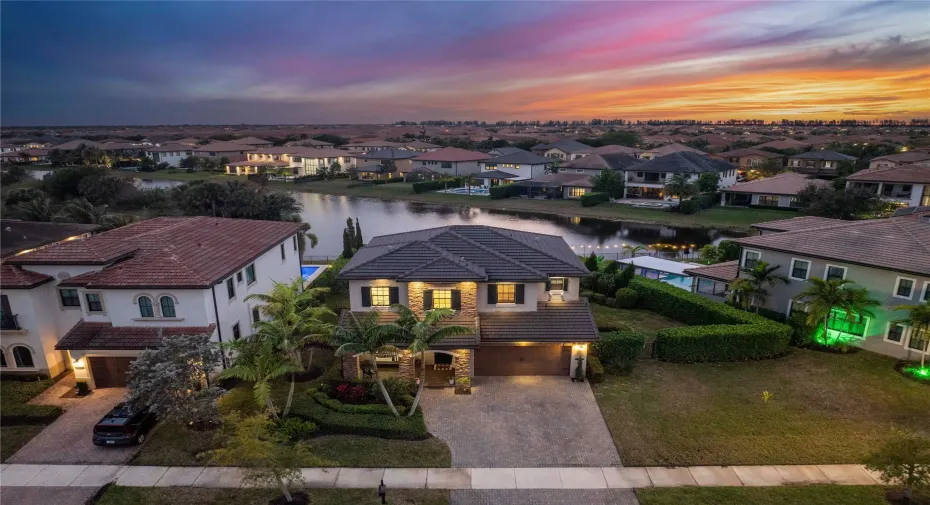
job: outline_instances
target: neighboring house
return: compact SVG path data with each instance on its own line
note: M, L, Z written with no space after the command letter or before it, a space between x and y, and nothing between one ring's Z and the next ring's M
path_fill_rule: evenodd
M824 150L816 150L793 155L788 157L787 167L791 170L799 173L823 177L835 177L837 173L836 171L840 162L849 161L856 161L857 158L832 151Z
M371 151L387 149L403 149L404 144L379 140L374 141L370 141L358 143L350 143L343 146L343 148L353 151L367 152Z
M560 172L518 182L517 184L527 188L527 197L543 196L550 198L577 199L593 191L594 183L591 175L577 173L560 171Z
M789 231L794 231L825 226L832 226L849 222L840 219L828 218L813 216L802 216L800 217L772 221L768 221L761 223L753 224L752 227L759 231L760 235L764 235Z
M336 146L332 143L318 140L314 139L305 139L303 140L293 141L285 143L285 146L289 147L294 146L299 146L315 148L320 149L324 149L333 148Z
M604 170L610 170L619 171L622 175L625 170L647 161L638 159L629 154L621 153L604 154L592 153L587 156L570 161L559 166L559 172L582 174L590 176L597 176Z
M421 154L416 151L392 148L379 150L369 151L363 154L354 155L355 170L360 179L371 179L397 177L414 171L414 165L413 160ZM386 171L384 167L386 162L393 162L394 166L394 170Z
M927 164L930 160L930 153L917 151L909 151L890 155L873 158L870 160L869 169L884 168L892 168L900 166L915 164Z
M767 160L776 159L780 161L783 166L783 155L754 148L746 148L712 154L710 156L724 160L738 166L741 172L762 166Z
M260 314L256 302L245 302L246 295L270 292L274 281L289 283L301 276L298 243L299 223L203 217L162 217L139 222L83 239L62 242L6 259L0 266L4 324L15 321L15 327L0 332L0 350L3 354L3 371L54 376L72 367L78 380L86 380L90 387L125 387L128 367L141 350L158 346L162 335L208 333L214 341L223 342L249 336Z
M259 148L269 147L273 146L273 142L258 138L249 136L251 137L246 137L229 141L230 143L244 145Z
M871 297L882 304L872 309L874 316L847 315L837 308L830 329L832 337L836 333L864 348L895 357L913 359L926 350L926 339L922 342L912 329L900 323L906 311L894 310L895 306L916 304L930 300L930 209L904 216L860 221L848 221L801 218L781 222L781 228L791 230L735 240L741 245L740 266L747 269L762 261L781 268L777 272L788 277L790 282L766 288L769 293L763 306L786 315L805 310L802 303L792 301L794 297L806 288L811 277L826 279L847 279L868 290ZM770 222L758 226L771 226Z
M785 172L772 177L737 183L721 191L721 206L754 206L792 208L798 208L797 194L808 185L823 186L828 186L830 182L820 179L812 178L806 175L792 172Z
M405 149L420 152L432 152L441 149L442 146L437 145L422 141L412 141L404 144L400 149Z
M547 144L538 144L530 150L535 154L546 157L561 160L571 160L584 157L594 149L590 146L571 139L562 139L555 142Z
M692 277L692 284L691 291L702 295L713 300L722 302L727 300L729 289L729 285L738 278L739 270L739 260L734 260L716 264L689 268L684 269L684 273Z
M480 173L481 169L478 162L492 158L489 154L452 147L446 147L439 150L422 154L413 159L413 171L428 171L455 176Z
M200 140L201 139L191 138L184 138L177 141L175 141L179 144L181 144L191 146L195 146L199 144Z
M363 354L343 357L343 377L358 378L368 369L367 362L376 359L382 372L414 379L417 368L427 366L427 385L448 385L448 379L479 376L538 375L569 376L579 364L584 369L589 344L600 339L587 301L579 297L580 278L590 274L562 237L483 226L461 225L375 237L355 254L338 276L349 282L350 310L360 315L372 311L379 311L382 323L397 319L389 309L392 304L403 304L422 317L427 309L450 308L456 313L442 324L474 327L474 334L450 338L432 346L423 363L408 351L387 352L372 356ZM339 319L344 326L348 319L345 311ZM431 378L439 375L439 383Z
M756 149L760 149L767 148L781 150L803 150L811 147L811 143L800 141L790 138L779 140L775 140L753 146Z
M665 184L673 175L681 173L686 174L691 182L696 182L699 176L704 173L718 173L720 177L719 188L724 189L736 183L737 171L736 166L722 160L712 158L701 152L682 151L664 155L630 167L625 170L625 197L660 199L665 197Z
M148 147L138 143L120 142L107 142L109 143L104 143L102 149L112 155L137 157Z
M53 150L66 151L70 151L79 149L83 147L87 147L88 148L92 147L96 148L103 149L104 145L99 143L87 140L81 139L77 139L57 145L52 148Z
M193 146L185 144L167 144L161 146L143 148L143 155L151 158L157 163L168 163L169 166L176 168L180 166L180 162L194 154Z
M640 152L638 156L641 159L650 160L676 153L694 153L704 156L708 155L705 152L679 143L674 143L651 149L646 149Z
M0 154L0 159L5 162L36 163L42 164L50 162L48 157L50 150L48 149L28 148L15 151L11 151Z
M245 144L237 144L230 142L213 142L206 145L192 147L191 152L196 156L214 158L227 158L230 162L239 161L243 161L247 159L247 153L257 150L256 148Z
M0 259L5 259L9 257L44 248L55 244L89 237L94 232L100 229L99 225L71 223L22 221L13 219L0 219Z
M637 158L642 151L642 149L631 147L616 145L606 145L592 149L589 154L625 154Z
M487 153L495 157L517 153L531 153L529 151L515 147L501 147L492 149Z
M330 168L335 163L339 163L341 172L352 168L352 156L346 151L334 149L315 148L300 146L282 146L276 147L260 148L248 153L245 161L233 162L226 165L226 174L242 175L256 174L264 170L272 170L291 176L310 176L317 175L320 167Z
M882 198L896 203L905 207L930 206L930 165L926 166L916 163L877 168L871 168L857 172L847 177L846 188L869 189Z
M478 162L481 173L475 176L484 179L484 186L489 187L500 183L505 180L510 182L538 177L546 175L546 169L552 167L554 163L552 159L527 152L504 155ZM504 173L503 177L497 176Z

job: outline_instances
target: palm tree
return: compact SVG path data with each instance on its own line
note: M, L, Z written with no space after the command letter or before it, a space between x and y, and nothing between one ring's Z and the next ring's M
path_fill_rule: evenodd
M665 190L672 196L678 196L679 200L679 204L683 200L698 193L699 192L696 186L689 180L689 175L682 173L677 173L668 179L665 184Z
M466 186L467 190L467 194L470 195L472 186L476 184L477 182L476 178L472 174L468 174L463 177L463 182Z
M273 403L271 396L271 381L291 373L301 371L290 358L283 355L278 350L274 341L270 339L240 339L224 345L237 353L233 366L223 371L217 376L221 379L226 378L233 378L253 382L253 395L257 403L267 409L275 419L278 419L277 410Z
M550 164L546 165L543 172L547 175L558 173L560 169L560 160L554 160Z
M329 288L320 288L304 289L302 278L298 278L289 284L274 281L272 290L266 294L257 293L246 296L245 301L256 300L264 305L258 306L261 313L271 318L283 318L293 313L300 313L306 309L313 307L319 308L322 304L322 296L329 292Z
M879 305L879 302L868 297L868 292L864 289L850 287L854 282L844 279L836 279L824 280L813 276L809 280L810 284L806 289L794 297L794 300L805 303L808 312L807 321L811 327L818 327L823 323L823 341L830 345L836 344L836 340L830 341L829 332L829 322L835 317L836 309L845 312L847 321L856 316L871 315L870 307Z
M348 311L347 314L349 319L347 327L336 326L332 332L332 341L338 346L335 355L339 357L349 354L369 353L373 358L376 353L385 350L397 350L394 346L389 343L391 339L403 335L403 329L396 324L379 324L379 312L368 312L360 319L354 312ZM395 416L400 416L387 391L381 378L376 359L372 359L373 373L385 401Z
M34 221L47 222L52 221L54 217L51 206L51 200L44 194L39 197L18 203L14 206L13 213L19 218L26 221Z
M131 214L119 214L115 215L109 215L105 216L104 221L105 222L104 227L105 230L111 230L134 223L138 221L138 217Z
M396 304L391 306L391 310L399 315L398 325L404 330L404 340L409 341L408 350L412 353L420 353L421 369L420 383L414 400L407 415L408 417L412 415L418 406L426 380L425 352L429 350L431 345L435 345L448 337L463 335L474 334L476 329L458 325L439 327L441 320L451 316L455 313L452 309L442 308L433 309L426 312L422 321L408 306Z
M634 246L630 245L624 245L622 249L623 252L630 252L631 257L636 257L636 254L643 251L646 251L646 247L642 245L638 245Z
M911 327L911 339L918 338L924 342L924 349L919 350L926 351L926 343L928 333L930 333L930 303L920 303L916 305L900 305L893 308L895 310L905 310L909 311L908 317L900 321ZM925 368L925 364L926 352L921 353L921 360L920 369Z
M767 298L768 292L765 286L776 286L778 283L787 284L789 279L783 275L775 273L781 266L771 266L766 262L760 261L751 269L742 271L747 277L740 278L733 284L744 284L739 281L746 281L747 286L738 286L748 298L749 308L756 307L758 313L757 302L763 305Z
M92 204L85 198L70 200L64 205L59 213L55 216L56 220L88 224L93 224L106 225L108 217L108 205L102 205L96 206Z

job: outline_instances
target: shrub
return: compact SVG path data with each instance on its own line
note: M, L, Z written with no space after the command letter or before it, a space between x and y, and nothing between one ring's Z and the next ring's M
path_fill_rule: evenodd
M593 298L594 292L592 291L581 291L579 296L588 300L590 300Z
M618 308L629 309L635 307L639 300L639 295L636 290L628 287L624 287L617 290L615 294L615 298Z
M618 275L603 273L599 273L597 276L596 292L607 296L615 293L618 287Z
M630 282L635 276L635 269L634 264L630 263L621 271L618 277L618 288L624 288L628 287Z
M312 395L314 400L328 408L335 411L345 413L380 414L393 416L389 406L385 404L353 404L343 403L336 399L334 399L322 392L317 392ZM403 415L407 410L402 406L398 406L398 411Z
M0 383L0 424L5 425L49 424L62 414L63 410L59 406L43 405L29 405L25 403L52 385L54 381L48 379L39 381L20 381L13 378L4 378Z
M608 297L605 301L605 305L612 308L618 308L616 299L612 297Z
M435 191L447 188L455 188L464 186L463 178L457 177L455 178L450 178L431 181L427 181L412 183L413 191L417 194L428 191Z
M589 207L599 205L599 204L608 202L610 198L609 194L605 193L589 193L580 197L581 207Z
M421 440L429 437L420 409L409 417L396 417L390 414L372 413L350 413L338 411L327 407L316 401L311 401L294 407L293 414L309 420L315 423L321 432L329 434L347 434L395 439ZM382 405L358 405L351 408L368 407L387 407ZM318 400L315 394L313 400Z
M594 383L599 383L603 381L604 373L604 368L598 357L591 354L589 354L587 358L587 366L586 375L589 382Z
M414 380L397 377L393 377L389 378L386 378L382 381L390 397L396 401L406 395L415 395L417 388ZM381 394L376 382L373 382L374 388L376 388L376 392L375 397L381 399ZM412 401L406 405L412 404Z
M339 401L346 403L355 404L363 402L368 395L368 391L366 387L359 384L355 385L351 385L346 382L335 387L335 394Z
M606 367L619 372L628 370L640 356L645 346L646 335L641 333L624 331L613 331L606 333L601 333L601 339L592 346L595 354Z
M602 294L598 293L596 293L592 295L592 301L595 303L602 304L602 305L606 304L606 296Z
M508 184L506 185L500 185L491 187L489 191L490 197L492 199L502 199L517 196L521 193L522 188L514 184Z
M700 203L693 199L689 199L681 202L679 206L679 212L683 214L694 214L701 210Z
M294 441L302 439L309 438L313 435L317 428L315 424L297 417L287 417L277 422L271 429L271 431L289 440Z

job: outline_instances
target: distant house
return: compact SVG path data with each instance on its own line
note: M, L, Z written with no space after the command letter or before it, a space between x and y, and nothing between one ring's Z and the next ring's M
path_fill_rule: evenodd
M140 155L147 146L141 144L125 142L107 142L109 143L104 143L102 149L109 154L113 155L130 156L135 157Z
M699 176L704 173L718 173L720 176L719 189L725 189L736 183L737 167L725 161L709 157L703 152L697 152L684 151L664 155L630 167L625 170L625 197L658 199L662 199L665 195L665 187L666 181L676 174L686 174L691 182L696 182Z
M647 149L640 152L638 157L641 159L652 160L664 156L676 153L688 152L703 155L708 154L703 151L678 143L672 143L653 149Z
M487 153L493 156L500 156L517 153L531 153L529 151L515 147L501 147L492 149Z
M184 138L177 141L176 141L178 144L182 144L191 146L195 146L199 144L200 140L201 139L191 138Z
M53 150L66 151L70 151L80 149L84 147L90 148L91 147L103 149L103 144L92 141L81 139L77 139L57 145L52 148Z
M234 144L238 144L250 146L258 148L263 147L269 147L273 146L273 142L258 138L254 137L246 137L229 141Z
M772 177L737 183L721 191L721 206L756 206L790 208L797 208L797 193L810 184L821 186L829 185L828 181L812 178L806 175L792 172L786 172Z
M882 168L871 168L857 172L847 177L846 187L851 188L871 190L882 198L906 207L930 206L930 164L913 163Z
M639 154L644 151L638 148L618 145L607 145L591 149L590 154L625 154L634 157L639 157Z
M351 154L346 151L334 149L318 149L301 146L283 146L279 147L260 148L248 153L246 160L226 164L226 174L245 175L256 174L264 170L283 172L292 176L310 176L317 175L320 167L331 168L335 162L340 164L340 171L350 170L353 166Z
M314 139L305 139L285 143L284 145L288 147L295 146L299 146L315 148L322 149L330 148L334 148L336 146L332 143L318 140Z
M787 166L791 170L799 173L824 177L834 177L840 162L849 161L854 161L858 158L827 150L817 150L797 154L788 157L788 162Z
M768 160L773 159L777 159L783 164L783 156L779 154L754 148L746 148L712 154L710 156L722 159L738 166L743 171L761 166Z
M546 174L546 170L554 164L552 159L527 152L519 152L479 161L479 167L482 172L475 176L484 180L484 186L489 187L507 181L511 182L539 177ZM505 173L503 177L498 176Z
M401 148L402 149L410 150L420 152L432 152L441 149L442 146L437 145L422 141L412 141L403 145Z
M571 139L562 139L549 144L538 144L530 150L535 154L546 157L561 160L571 160L586 156L594 149L590 146Z
M206 145L192 147L191 152L196 156L214 158L227 158L230 162L239 161L243 161L247 159L246 154L255 150L256 148L252 146L244 144L238 144L230 142L213 142Z
M369 151L363 154L354 155L354 169L361 179L371 179L395 177L415 171L413 160L419 156L420 152L402 149L391 148ZM386 162L393 162L394 168L388 171L384 168Z
M42 149L28 148L15 151L5 152L0 155L0 159L4 162L33 163L45 164L49 162L48 155L50 151L49 149Z
M594 184L591 176L583 174L560 172L517 182L516 184L526 188L527 197L542 196L553 198L576 199L592 191Z
M582 174L589 176L597 176L604 170L610 170L619 171L623 176L625 170L645 162L647 160L640 160L628 154L621 153L605 154L600 154L592 153L587 156L570 161L559 166L559 171L567 173Z
M429 171L456 176L479 173L481 169L478 162L491 158L489 154L452 147L447 147L420 155L413 159L413 170Z
M930 164L930 153L915 151L911 151L873 158L871 158L869 167L870 169L881 168L891 168L899 166L914 164Z
M692 286L691 291L721 302L725 301L728 295L729 285L737 279L739 274L739 260L734 260L716 264L689 268L684 269L684 273L692 277Z
M1 219L0 224L0 243L2 247L0 251L0 259L4 259L21 254L45 248L55 244L88 237L94 232L100 229L100 225L69 223L23 221L11 219Z
M789 138L780 140L776 140L764 143L754 146L755 149L769 148L779 150L801 150L811 148L811 143L799 141Z
M193 155L193 146L185 144L167 144L160 146L151 146L143 148L143 155L152 159L157 163L168 163L169 166L177 168L182 160Z
M342 147L351 151L359 151L364 152L388 149L400 149L404 147L404 144L394 142L390 142L382 140L374 140L376 141L356 142L351 142Z

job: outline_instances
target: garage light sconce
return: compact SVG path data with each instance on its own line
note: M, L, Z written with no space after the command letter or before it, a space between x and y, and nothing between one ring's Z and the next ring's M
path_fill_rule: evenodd
M82 358L78 358L73 360L73 368L76 370L84 370L85 366L84 362Z
M583 351L586 349L586 345L584 344L578 344L575 346L577 350L582 351Z

